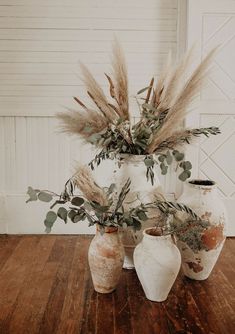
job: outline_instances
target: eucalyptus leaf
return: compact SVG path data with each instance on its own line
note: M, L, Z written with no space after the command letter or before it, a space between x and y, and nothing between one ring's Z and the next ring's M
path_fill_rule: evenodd
M68 216L71 220L72 222L74 218L77 214L77 212L76 211L72 209L72 210L69 211Z
M74 216L72 220L73 223L76 223L80 221L81 219L82 221L83 215L78 214Z
M173 150L173 155L176 161L178 161L178 162L183 160L185 155L183 154L185 153L180 153L179 151L175 150L174 152Z
M53 225L53 223L49 221L45 220L44 219L44 224L46 227L51 229Z
M80 197L76 196L78 197L74 197L71 201L71 205L72 204L76 206L80 206L84 203L84 199Z
M164 175L166 175L168 170L168 166L167 166L163 163L161 163L160 166L161 170L161 174Z
M138 220L134 218L133 219L133 226L134 230L140 230L142 225L141 226L141 222Z
M57 218L57 216L55 212L51 211L49 211L46 216L46 219L44 220L44 224L46 227L45 231L46 233L50 233L51 231L51 229L53 225Z
M137 96L138 95L144 92L150 88L150 86L146 86L148 87L145 87L137 92Z
M188 170L192 169L192 165L190 161L185 161L184 163L184 167L187 171Z
M36 201L38 199L37 195L37 191L31 187L29 185L27 192L27 193L29 196L29 197L26 202L27 203L31 201Z
M57 217L57 214L53 211L49 211L46 216L46 220L48 223L52 223L52 224L56 221Z
M144 161L144 162L147 167L153 167L154 166L154 162L152 158L148 157L149 158L145 158Z
M184 182L185 181L191 176L191 172L186 170L184 170L179 176L178 178L182 181Z
M165 158L165 156L164 155L160 155L158 158L158 159L160 162L164 162Z
M51 232L51 227L46 227L45 231L47 234Z
M39 191L38 198L39 200L45 202L50 202L53 198L54 197L50 194L46 192L41 191L40 193Z
M58 217L62 219L66 224L67 222L67 217L68 213L66 209L64 207L60 207L57 212Z
M168 149L166 156L166 161L168 165L172 165L171 164L173 160L172 156L169 150Z
M138 218L143 221L145 221L149 218L148 217L144 211L138 211L137 214Z

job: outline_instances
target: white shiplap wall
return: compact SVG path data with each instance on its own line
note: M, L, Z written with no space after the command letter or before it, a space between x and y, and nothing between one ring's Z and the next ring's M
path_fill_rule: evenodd
M89 147L80 144L78 140L70 139L63 135L56 133L57 122L53 115L65 107L77 107L72 100L73 95L85 96L79 74L79 61L85 62L106 89L106 83L103 73L110 70L110 56L112 41L115 33L122 43L128 64L131 95L146 85L153 74L157 75L169 50L176 54L177 46L177 23L178 11L177 0L127 0L123 1L105 0L0 0L0 167L0 233L43 233L43 223L46 207L36 203L25 205L25 192L28 185L59 191L71 172L71 167L74 160L88 161L92 154ZM85 225L68 226L58 223L54 233L81 233L89 231ZM175 190L175 181L173 176L163 180L168 193ZM132 103L133 113L137 106Z

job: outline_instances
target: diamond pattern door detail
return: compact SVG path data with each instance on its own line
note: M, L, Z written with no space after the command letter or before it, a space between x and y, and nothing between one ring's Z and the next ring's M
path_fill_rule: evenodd
M217 182L220 194L223 198L228 211L229 219L228 235L235 235L235 1L230 1L222 2L218 0L211 1L209 0L194 2L196 1L189 0L189 21L192 17L193 24L189 27L188 38L188 45L199 42L201 57L205 56L213 47L220 46L215 58L209 75L209 79L201 94L201 99L200 108L196 111L197 115L194 119L198 126L208 126L215 125L220 127L222 134L208 139L200 141L198 161L198 176L202 178L207 178L215 180Z

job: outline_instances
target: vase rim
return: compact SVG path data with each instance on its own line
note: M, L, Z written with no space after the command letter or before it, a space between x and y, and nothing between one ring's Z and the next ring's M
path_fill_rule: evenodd
M171 234L162 234L162 232L156 232L160 234L159 235L155 234L151 234L147 232L150 232L152 230L158 230L154 227L150 227L143 230L143 236L146 238L156 240L160 240L167 239L171 238Z
M192 179L188 181L187 180L187 184L191 187L202 189L210 189L216 187L217 185L215 181L207 179Z

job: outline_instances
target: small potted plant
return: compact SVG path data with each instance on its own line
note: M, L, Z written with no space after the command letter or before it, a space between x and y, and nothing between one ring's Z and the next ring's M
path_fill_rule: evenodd
M29 198L27 202L39 200L46 202L50 202L54 199L54 203L50 206L50 210L47 214L44 223L47 233L51 232L52 228L58 217L65 222L69 219L74 223L88 219L89 226L96 225L96 234L91 243L89 248L88 257L94 287L97 292L104 293L111 293L116 287L119 280L124 259L124 249L118 233L118 228L130 226L137 231L141 228L141 221L148 218L146 214L147 208L142 204L126 212L123 207L123 202L130 189L130 180L128 179L119 193L116 190L116 185L112 184L106 188L99 187L95 181L88 167L78 167L76 172L71 179L66 182L64 190L60 195L50 191L42 191L29 187L28 192ZM81 190L79 195L75 194L77 189Z

